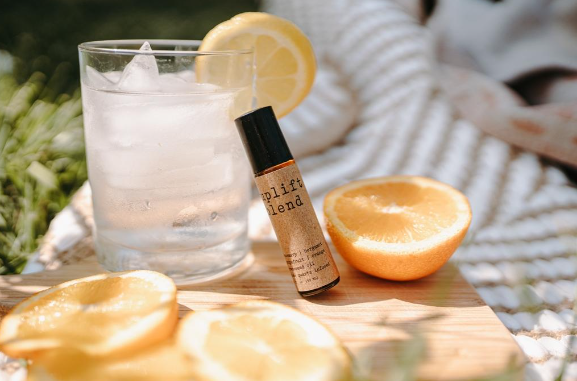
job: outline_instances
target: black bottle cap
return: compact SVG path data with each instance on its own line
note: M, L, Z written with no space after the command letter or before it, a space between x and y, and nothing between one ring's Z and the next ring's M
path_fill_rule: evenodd
M293 159L292 155L285 140L275 115L271 106L266 106L247 113L237 118L235 122L243 144L248 156L255 174L259 173L269 168Z

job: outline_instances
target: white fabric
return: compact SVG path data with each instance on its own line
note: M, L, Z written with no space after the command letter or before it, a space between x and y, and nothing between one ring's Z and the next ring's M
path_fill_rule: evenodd
M499 81L509 82L542 70L561 69L577 71L577 2L573 0L509 0L497 2L482 0L439 0L430 26L442 42L442 53L450 63L455 56L468 56L476 69Z

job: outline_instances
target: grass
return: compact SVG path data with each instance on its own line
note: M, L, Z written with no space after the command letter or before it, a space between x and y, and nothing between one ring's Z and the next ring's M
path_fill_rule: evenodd
M78 89L71 95L58 93L55 89L59 88L62 82L67 81L66 68L60 67L50 79L40 72L36 72L20 85L13 74L7 73L0 76L0 194L0 274L19 273L25 265L27 256L35 251L52 218L67 205L73 192L80 187L87 177L84 149L80 94Z

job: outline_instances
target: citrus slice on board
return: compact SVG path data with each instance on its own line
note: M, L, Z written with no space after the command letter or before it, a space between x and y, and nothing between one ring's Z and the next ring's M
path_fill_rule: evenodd
M255 83L255 95L258 107L272 106L278 118L287 114L299 104L310 91L313 84L316 70L316 61L311 43L302 31L293 23L282 18L265 13L255 12L247 12L238 15L214 27L204 38L198 51L218 51L252 49L254 53ZM197 76L201 82L213 83L219 85L219 78L228 78L231 74L224 71L229 69L230 65L218 64L217 60L206 60L198 59L196 69Z
M307 381L339 380L346 379L350 374L350 359L339 340L323 325L310 317L294 309L280 304L264 301L249 301L224 308L190 313L181 322L177 331L177 340L184 350L196 359L199 379L206 380L230 380Z
M195 380L194 371L194 361L170 339L131 353L126 357L99 357L89 356L77 351L65 350L54 350L44 352L29 365L27 381L100 381L104 380L111 381L156 381L160 380L171 381L188 381Z
M178 306L176 300L176 288L172 280L164 275L153 271L130 271L114 273L102 274L69 281L40 292L26 299L13 308L0 322L0 350L9 356L16 357L33 358L45 350L62 348L75 349L89 355L98 356L126 353L162 340L171 335L177 322Z
M393 176L355 181L330 191L324 201L324 211L328 231L333 243L340 254L349 264L359 270L378 277L393 280L412 280L426 276L438 270L451 256L464 238L471 221L471 211L468 200L462 193L446 184L428 178L412 176Z

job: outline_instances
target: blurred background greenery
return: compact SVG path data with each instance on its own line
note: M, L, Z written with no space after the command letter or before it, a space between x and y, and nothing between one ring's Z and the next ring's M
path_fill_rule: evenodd
M0 255L0 274L18 273L23 269L29 254L34 253L52 218L67 205L72 195L87 178L82 125L77 45L83 41L140 38L201 39L212 27L238 13L257 9L257 0L222 0L214 1L192 0L186 1L166 0L162 2L145 0L74 0L4 1L0 2Z
M143 38L201 39L214 26L238 13L257 9L257 0L190 0L186 1L168 0L163 1L137 0L28 0L24 1L2 1L0 16L0 48L9 52L17 59L16 70L17 80L23 81L36 70L49 75L59 68L67 73L66 80L60 85L66 85L65 91L73 92L78 86L78 68L76 47L79 43L92 40Z

